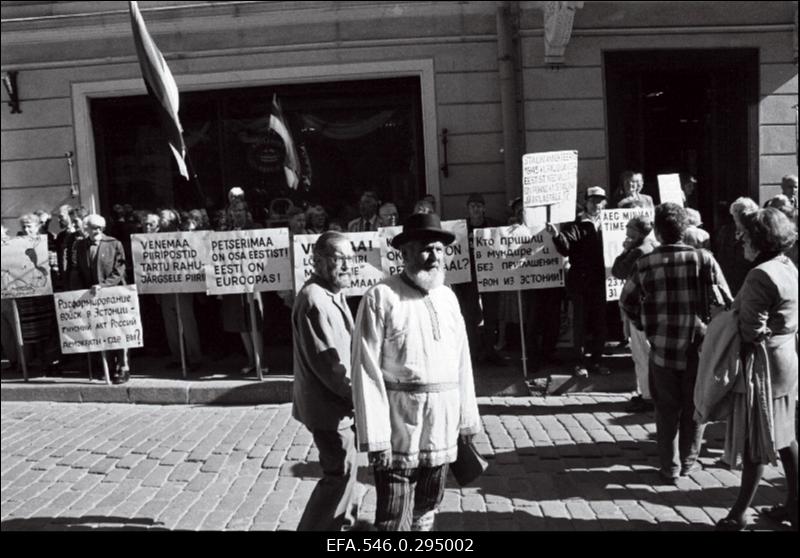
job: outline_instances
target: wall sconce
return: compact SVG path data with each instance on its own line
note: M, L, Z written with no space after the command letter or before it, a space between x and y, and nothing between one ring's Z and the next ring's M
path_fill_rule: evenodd
M2 74L2 80L3 86L6 91L9 98L8 104L11 108L11 114L22 112L19 106L19 95L17 83L17 71L9 71Z

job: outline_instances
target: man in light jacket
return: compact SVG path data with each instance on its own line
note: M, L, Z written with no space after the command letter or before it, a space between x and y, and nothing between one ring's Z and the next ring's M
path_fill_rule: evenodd
M351 244L343 234L329 230L320 236L313 248L314 273L295 298L292 315L294 363L293 416L308 428L318 449L323 478L317 483L298 526L298 530L345 530L354 525L357 517L357 469L350 373L353 320L342 289L349 287L353 254Z
M449 464L456 460L458 437L470 438L481 430L475 394L471 361L465 326L456 296L444 283L444 246L453 242L454 235L442 229L436 214L414 214L406 221L402 232L392 240L392 246L402 252L405 268L404 273L387 278L366 293L359 307L353 345L353 393L359 449L368 452L374 474L377 498L375 524L378 530L433 530L435 512L443 497Z

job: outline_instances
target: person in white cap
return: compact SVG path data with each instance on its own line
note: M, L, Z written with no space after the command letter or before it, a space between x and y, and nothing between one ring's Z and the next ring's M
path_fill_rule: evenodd
M456 236L442 229L437 214L413 214L404 222L403 232L394 237L391 245L402 252L405 268L402 274L391 276L368 290L360 304L353 335L352 390L359 450L367 452L375 476L376 497L375 527L384 531L433 530L435 513L443 498L449 463L456 461L459 436L466 442L481 429L466 330L456 295L444 283L444 246L452 243Z
M603 254L602 228L600 222L600 211L606 206L606 192L601 186L587 188L585 209L574 222L567 224L559 234L553 224L547 222L546 229L552 235L555 247L562 256L569 257L571 267L567 273L566 288L574 306L574 328L575 348L578 353L578 361L574 369L574 374L579 377L587 377L590 371L595 374L608 375L609 369L601 365L601 361L606 338L605 269ZM589 349L590 357L589 362L583 362L585 349ZM591 346L586 347L587 334L592 336Z

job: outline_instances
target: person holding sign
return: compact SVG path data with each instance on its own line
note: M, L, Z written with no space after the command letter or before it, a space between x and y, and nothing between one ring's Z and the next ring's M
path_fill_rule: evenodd
M308 428L319 451L319 462L324 474L311 495L298 525L297 530L344 530L353 525L357 518L356 481L357 471L350 365L353 319L342 290L350 286L353 254L350 241L340 232L325 232L313 246L314 273L297 294L292 313L293 351L294 356L293 417Z
M600 212L606 206L606 194L602 187L597 186L586 189L586 209L575 221L566 225L560 234L550 222L546 226L548 233L552 235L555 247L562 256L569 257L571 266L566 276L566 287L574 307L574 329L575 345L579 360L583 360L585 348L589 348L590 360L586 363L575 364L574 375L583 378L588 377L590 369L594 374L609 375L609 369L601 365L606 336L605 281L605 269L603 257L603 244ZM586 339L588 335L592 336L591 346L586 347Z
M90 289L95 297L101 288L121 285L125 285L125 257L122 242L103 233L107 222L101 215L89 214L84 221L87 236L77 240L74 245L75 257L75 264L70 271L70 285L73 290ZM117 384L126 383L129 379L129 370L127 350L121 349L104 352L109 362L109 367L112 383Z
M693 249L682 242L687 223L686 211L679 204L666 202L655 209L655 234L661 245L637 260L635 269L626 283L620 297L620 305L635 327L644 331L651 345L649 378L656 411L656 435L660 465L659 476L667 483L675 485L679 476L686 476L700 467L697 460L701 447L704 427L695 417L694 395L699 357L698 352L710 318L710 308L700 301L710 300L710 293L719 292L724 298L731 299L727 284L719 266L709 251Z
M471 361L465 326L456 296L444 283L444 246L455 241L455 235L441 228L439 217L434 214L413 214L404 222L403 231L392 239L391 245L402 252L405 268L402 274L390 276L368 290L359 307L353 342L353 396L359 449L369 452L369 462L373 468L377 497L375 523L378 530L432 530L436 511L443 498L449 463L456 461L458 437L467 443L481 428L473 381Z

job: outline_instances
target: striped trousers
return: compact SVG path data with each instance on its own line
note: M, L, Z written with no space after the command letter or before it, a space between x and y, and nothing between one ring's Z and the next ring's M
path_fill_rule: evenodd
M373 467L376 491L376 506L375 527L381 531L433 531L435 511L443 499L448 469L448 464L435 467L422 467L407 469L388 469L379 470Z

